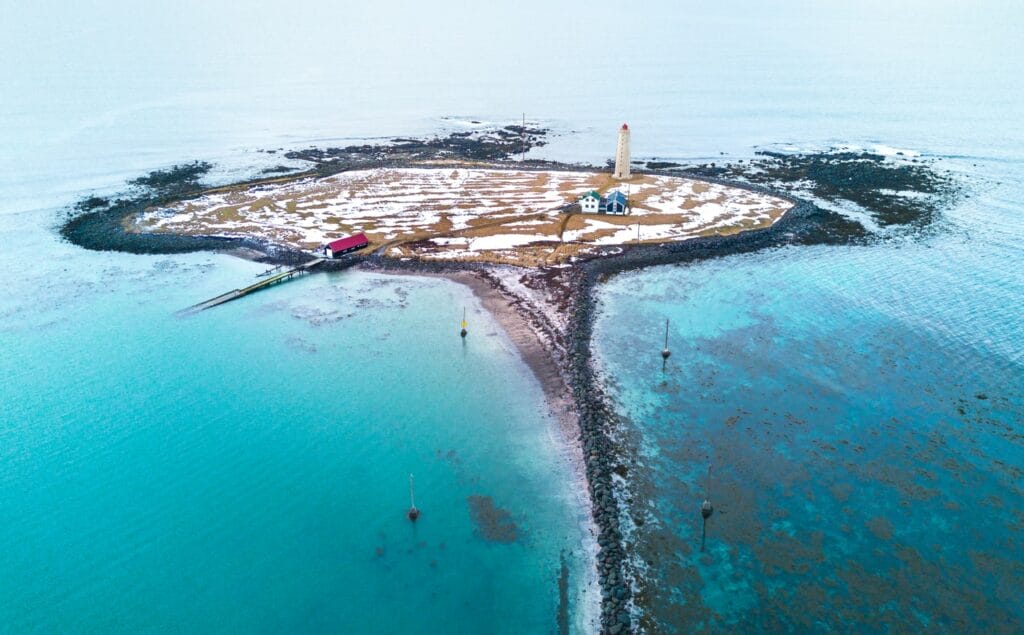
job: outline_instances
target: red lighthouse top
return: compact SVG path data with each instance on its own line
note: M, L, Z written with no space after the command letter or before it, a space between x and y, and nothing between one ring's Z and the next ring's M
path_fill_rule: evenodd
M623 123L622 128L620 129L624 130L628 130L628 125L627 123Z

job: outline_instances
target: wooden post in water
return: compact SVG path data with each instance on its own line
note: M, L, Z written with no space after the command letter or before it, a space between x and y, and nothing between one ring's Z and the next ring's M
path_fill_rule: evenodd
M420 515L420 511L416 507L414 501L414 482L413 475L409 474L410 496L410 500L411 506L407 513L407 516L409 520L415 523Z

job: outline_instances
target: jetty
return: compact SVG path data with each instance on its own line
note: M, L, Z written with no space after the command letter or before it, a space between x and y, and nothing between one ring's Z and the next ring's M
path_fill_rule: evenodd
M317 258L300 265L269 277L246 287L233 290L209 299L189 307L179 312L179 315L186 315L195 313L224 304L228 302L251 294L260 290L308 272L325 262L326 258Z

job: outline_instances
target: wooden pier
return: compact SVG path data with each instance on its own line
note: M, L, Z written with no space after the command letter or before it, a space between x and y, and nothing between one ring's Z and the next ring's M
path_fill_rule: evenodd
M274 275L241 289L236 289L199 303L179 312L180 315L186 315L209 309L250 294L270 286L290 279L295 276L308 272L327 260L323 258L318 258L301 265Z

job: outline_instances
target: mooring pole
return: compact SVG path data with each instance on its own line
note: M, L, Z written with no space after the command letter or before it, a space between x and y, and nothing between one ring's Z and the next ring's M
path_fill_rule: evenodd
M702 535L701 552L705 552L706 526L708 518L712 515L714 510L711 502L710 501L710 495L708 494L700 506L703 526L702 529ZM709 493L710 487L710 480L711 466L709 463L708 474L708 481L706 484L706 489Z
M670 356L671 352L668 346L669 324L669 319L666 317L665 338L664 347L661 353L663 360L663 372L666 370L667 360Z
M702 525L702 535L701 552L705 552L706 530L707 519L713 514L713 507L709 499L705 499L701 505Z
M411 506L407 513L408 519L413 522L416 522L420 514L419 510L416 507L414 501L414 479L412 474L409 475L410 499Z

